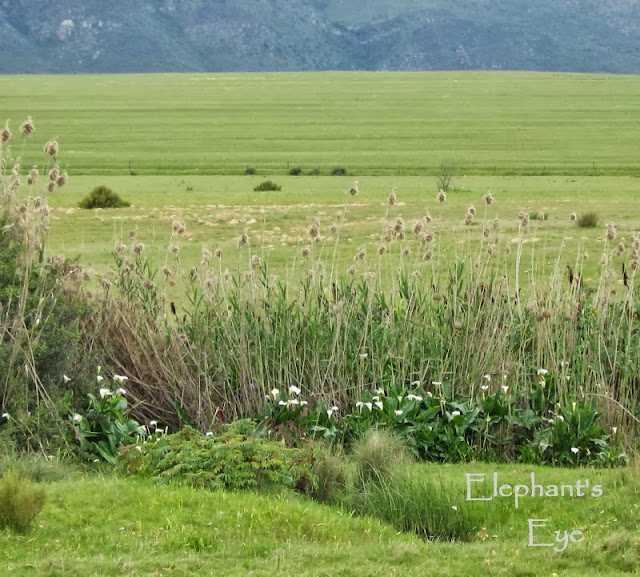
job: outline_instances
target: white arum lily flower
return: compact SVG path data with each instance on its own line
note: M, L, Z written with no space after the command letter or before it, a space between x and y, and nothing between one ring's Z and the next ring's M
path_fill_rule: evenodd
M364 404L364 403L360 401L358 402L357 402L355 406L357 407L355 408L361 408Z
M372 411L373 405L371 404L373 403L367 402L363 404L370 410L368 411Z
M129 379L127 376L119 375L114 375L113 378L114 381L119 384L122 385Z
M108 397L113 395L112 391L109 391L111 390L105 388L101 388L99 391L100 397L103 398Z
M616 427L612 427L612 431L614 435L618 433L617 432L618 428Z
M153 420L149 422L149 426L156 426L158 424L156 420Z
M489 389L489 386L487 385L483 385L479 388L481 388L481 390L485 391Z
M293 385L289 387L289 393L292 394L299 395L301 391L301 389Z
M280 406L287 406L287 403L285 401L281 400L280 400L278 404Z
M275 398L279 395L280 391L277 389L275 388L270 391L271 395Z
M413 401L417 401L419 402L423 400L424 399L420 396L419 396L412 394L408 394L407 397L408 400Z
M421 385L421 381L417 380L412 382L411 381L411 386L416 386L416 387Z
M80 414L76 413L73 416L73 421L77 423L78 423L82 422L83 418Z
M359 353L359 358L362 359L366 359L368 356L368 354L366 353L361 353L360 355Z
M63 382L66 383L70 382L71 380L70 376L69 378L65 373L63 376Z
M208 437L209 437L213 436L213 432L209 431L207 432L206 432L205 436Z
M7 413L3 413L2 416L3 419L7 419L7 421L10 417L11 416Z
M451 415L454 416L460 416L461 414L462 413L458 410L454 410L456 411L452 411Z
M397 416L401 416L403 413L403 411L401 410L395 410L394 412Z
M127 394L126 390L123 388L118 388L116 391L117 394L122 396L126 396Z
M510 386L504 385L501 387L505 394L508 391L509 387Z
M377 395L384 395L384 390L382 389L374 389L373 393L374 392Z
M442 382L436 381L432 381L432 385L437 386L443 385L442 384Z
M455 511L459 510L458 509L458 507L454 505L453 507L452 505L452 509Z
M575 454L579 453L579 449L575 447L572 447L571 450L571 452Z
M96 379L98 383L102 382L104 379L105 378L100 375L97 375Z
M548 375L548 370L541 368L539 370L538 368L537 375L540 376L545 376L547 373Z
M377 401L374 403L377 408L381 410L383 409L383 403L379 401Z
M308 401L302 400L300 402L300 406L303 406L308 405Z
M290 405L299 405L299 401L296 399L290 399L287 404Z
M487 381L491 381L491 375L489 374L485 374L482 378Z

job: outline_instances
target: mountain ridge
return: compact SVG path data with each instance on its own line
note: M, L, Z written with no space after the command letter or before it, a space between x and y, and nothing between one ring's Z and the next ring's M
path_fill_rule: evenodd
M305 70L526 70L625 73L640 73L640 0L614 0L605 5L595 0L511 0L507 4L482 0L363 0L348 2L337 0L111 0L108 4L97 0L59 0L55 3L38 0L4 0L0 2L0 73L66 73L274 71Z

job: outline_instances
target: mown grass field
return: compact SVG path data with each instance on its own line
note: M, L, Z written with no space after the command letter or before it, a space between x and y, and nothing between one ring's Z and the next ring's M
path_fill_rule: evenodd
M375 519L351 517L338 510L296 496L265 496L207 491L184 487L156 486L148 481L99 475L68 474L46 485L48 500L34 527L26 536L0 532L0 570L4 575L27 576L94 575L98 576L277 575L324 576L338 573L349 576L456 576L460 575L581 576L589 572L609 576L638 575L638 511L640 494L635 470L565 470L520 466L495 466L473 463L462 466L416 466L416 475L430 475L451 484L455 507L475 506L486 521L475 541L467 543L430 542L407 534L401 534ZM533 470L540 484L575 484L579 479L602 485L602 497L523 499L516 510L511 499L466 503L465 473L486 473L490 479L494 470L503 484L527 483ZM553 551L551 547L527 547L529 519L548 519L548 526L535 529L534 543L555 543L554 531L582 531L582 542L570 543L564 551Z
M637 175L640 171L636 152L640 125L640 78L633 76L486 72L432 73L337 73L36 76L6 76L0 79L0 112L17 126L27 114L33 115L40 139L60 138L63 164L73 174L186 174L241 174L248 165L263 173L282 174L295 165L306 171L316 168L326 173L338 165L355 174L422 174L435 171L443 159L453 159L466 174L606 174ZM24 164L32 164L33 158L27 157Z

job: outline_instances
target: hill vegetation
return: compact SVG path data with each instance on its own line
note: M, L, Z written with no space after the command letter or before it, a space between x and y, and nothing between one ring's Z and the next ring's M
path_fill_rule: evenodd
M219 0L213 3L202 0L162 0L131 3L123 0L109 2L64 0L53 4L42 0L6 0L0 7L0 73L158 72L183 71L368 70L512 69L640 73L640 2L636 0L617 0L605 3L594 0L540 0L534 3L517 0L499 4L488 0L440 1L417 0L350 2L324 0Z

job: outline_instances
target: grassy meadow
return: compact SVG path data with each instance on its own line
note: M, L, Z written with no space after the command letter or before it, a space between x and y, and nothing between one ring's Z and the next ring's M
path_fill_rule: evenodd
M222 417L266 417L275 438L287 438L286 424L305 443L309 413L288 414L293 389L323 418L329 434L349 436L376 424L372 404L384 405L386 424L407 435L441 427L442 464L410 463L407 490L378 495L361 491L342 503L319 504L288 489L269 495L212 491L63 467L59 474L25 475L46 483L47 504L25 536L0 529L0 573L15 575L334 575L459 575L578 576L590 571L609 576L638 574L638 427L640 422L638 304L635 298L638 261L640 76L479 72L426 73L163 74L103 76L0 76L0 110L14 133L0 170L7 214L28 232L25 269L0 266L0 278L21 297L0 300L0 329L13 336L1 343L0 474L16 437L53 467L80 435L75 423L88 417L65 394L67 386L84 396L103 385L115 375L125 375L129 406L114 395L106 427L125 417L123 406L146 428L157 421L172 431L189 422L202 431L217 431ZM519 510L503 501L464 503L464 474L497 472L509 483L522 482L533 471L548 483L589 478L605 487L601 499L529 500ZM435 479L447 486L446 514L467 514L475 530L469 542L424 539L402 525L424 479ZM22 173L39 163L42 181L54 160L20 139L18 125L28 114L34 117L37 141L59 140L59 165L70 180L48 195L43 184L17 184L10 166L19 159ZM586 539L561 552L527 546L527 519L547 519L554 530L583 530ZM77 203L97 185L106 185L132 204L129 208L81 210ZM603 446L601 465L614 467L622 450L631 457L629 466L609 469L541 467L541 463L597 463ZM40 238L56 275L51 286L37 262ZM437 200L442 165L452 168L452 179L444 203ZM569 215L597 214L598 226L581 229ZM422 405L407 402L434 402L434 425L419 420ZM59 407L66 409L44 434L48 442L32 441ZM253 191L266 178L283 187L278 191ZM76 258L86 273L82 287L72 264ZM469 457L468 439L487 452ZM584 432L582 422L597 415L604 418ZM549 459L544 445L567 445ZM97 297L87 315L82 299ZM487 454L499 463L475 463ZM48 444L66 435L67 445ZM341 166L348 174L331 176Z
M464 174L508 175L571 174L578 175L601 174L638 175L640 170L635 152L640 118L640 78L633 76L488 72L350 73L88 75L84 76L6 76L0 79L0 111L17 124L29 113L34 117L41 139L60 138L65 168L72 174L205 174L241 174L248 165L266 174L282 174L299 165L306 173L315 168L326 174L338 165L355 175L419 175L436 171L443 159L454 160ZM30 165L35 158L27 157L24 165Z
M637 471L554 470L516 466L471 464L464 466L415 466L415 475L438 479L449 484L452 517L471 505L479 521L476 538L469 542L428 541L400 532L372 517L353 517L334 507L327 507L290 494L268 496L222 492L174 486L157 486L146 480L124 479L108 474L85 474L58 468L55 478L41 466L40 479L44 479L48 502L33 529L25 535L0 533L0 569L16 577L90 574L103 577L157 575L222 575L235 576L298 575L306 577L340 574L351 576L454 576L499 575L579 577L589 571L608 577L638 574L638 508L640 504ZM466 501L465 475L498 472L501 483L527 483L533 469L540 484L574 484L580 480L602 485L602 497L523 499L516 510L511 498L476 503ZM552 547L528 547L528 519L547 519L547 526L535 528L534 543L551 543L560 550L554 531L582 531L581 542L569 543L564 551L552 551Z

